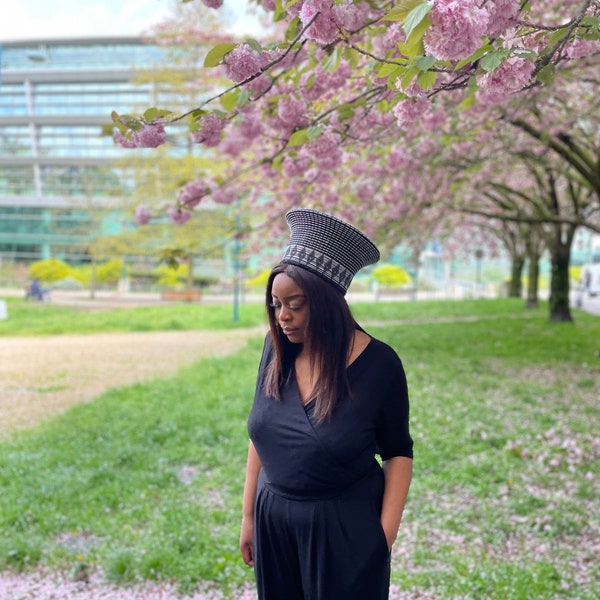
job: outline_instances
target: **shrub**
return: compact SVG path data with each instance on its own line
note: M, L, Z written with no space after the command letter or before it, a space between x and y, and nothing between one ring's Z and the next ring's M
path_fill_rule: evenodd
M258 288L263 290L266 288L267 284L271 271L271 269L265 269L254 277L247 280L245 285L250 288Z
M389 264L384 264L373 269L372 276L377 283L383 287L394 288L398 288L411 283L411 277L405 270L398 266Z
M116 284L121 278L123 270L123 260L112 260L97 266L96 276L98 283L105 283Z
M34 262L28 268L29 279L37 279L44 282L55 282L70 277L74 277L74 273L71 267L60 259L52 258Z

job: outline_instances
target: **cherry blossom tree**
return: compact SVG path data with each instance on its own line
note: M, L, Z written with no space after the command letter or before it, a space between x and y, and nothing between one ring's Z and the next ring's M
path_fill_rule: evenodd
M232 167L217 177L201 176L183 186L176 203L177 214L191 213L208 199L243 199L266 225L281 224L281 214L294 205L309 204L352 219L372 234L401 229L403 223L416 223L412 216L441 220L454 204L456 168L446 168L452 159L470 150L475 127L492 132L494 123L521 131L530 141L559 155L561 149L582 164L571 166L579 178L585 161L560 132L553 137L556 149L548 145L547 124L525 110L535 96L541 115L552 105L557 81L570 81L574 87L583 85L580 73L598 64L600 2L592 0L543 0L532 4L515 0L403 0L397 3L341 0L303 0L296 2L262 1L276 25L269 40L222 41L205 54L204 64L222 75L229 83L207 93L197 105L183 114L156 107L139 116L113 115L117 138L122 144L153 145L162 139L163 131L186 124L191 141L215 149ZM548 215L544 222L562 223L563 215Z

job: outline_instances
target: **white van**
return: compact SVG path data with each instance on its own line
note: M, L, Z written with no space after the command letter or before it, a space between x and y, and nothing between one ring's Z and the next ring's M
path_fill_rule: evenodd
M581 274L583 291L588 293L592 297L600 294L600 263L584 265L582 269L582 276Z

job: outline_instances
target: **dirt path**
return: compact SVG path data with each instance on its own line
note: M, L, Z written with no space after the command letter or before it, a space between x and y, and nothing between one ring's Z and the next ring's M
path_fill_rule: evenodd
M51 416L64 411L74 404L89 401L111 387L126 385L174 374L179 368L203 357L218 356L233 352L243 346L249 337L262 334L262 327L242 330L142 333L113 333L28 337L1 337L0 345L0 435L11 430L30 427Z

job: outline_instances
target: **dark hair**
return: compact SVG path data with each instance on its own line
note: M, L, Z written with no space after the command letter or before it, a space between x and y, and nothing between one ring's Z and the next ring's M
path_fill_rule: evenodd
M325 421L330 417L340 396L350 391L347 375L347 362L357 325L344 296L338 289L304 268L288 264L279 264L271 270L266 289L266 305L274 353L267 367L264 386L267 394L280 400L281 389L294 366L294 361L299 351L298 345L291 343L283 333L277 322L272 304L272 293L273 281L277 275L284 273L292 279L302 290L307 298L309 311L306 335L311 349L311 368L316 370L319 376L311 395L315 400L315 418L319 421Z

